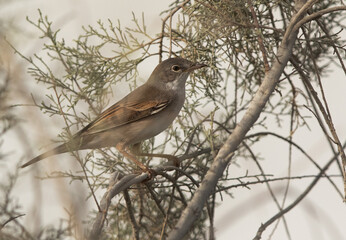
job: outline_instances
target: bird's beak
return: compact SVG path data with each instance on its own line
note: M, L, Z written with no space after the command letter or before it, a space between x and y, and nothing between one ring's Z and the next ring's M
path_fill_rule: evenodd
M206 64L198 63L194 63L194 64L190 66L190 67L185 70L189 72L190 72L194 70L199 69L203 67L204 67L208 66Z

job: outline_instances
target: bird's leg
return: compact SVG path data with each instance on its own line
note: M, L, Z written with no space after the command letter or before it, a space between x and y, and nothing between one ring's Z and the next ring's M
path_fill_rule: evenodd
M133 155L137 156L154 157L164 158L168 159L168 160L173 162L174 166L178 167L180 165L180 161L179 160L176 156L167 154L157 154L143 153L140 149L140 147L141 143L136 143L138 144L135 144L130 147L130 151Z
M127 146L126 148L123 143L120 143L116 144L116 146L117 149L123 156L132 161L139 167L144 171L146 172L150 172L149 168L144 165L143 163L139 162L135 156L135 155L132 154L126 151L127 150Z

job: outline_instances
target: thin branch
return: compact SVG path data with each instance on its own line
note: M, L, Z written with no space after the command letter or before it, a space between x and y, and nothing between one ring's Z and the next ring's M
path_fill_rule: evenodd
M106 192L103 196L100 202L100 208L102 210L98 212L95 219L91 230L89 236L89 240L97 240L101 235L102 229L107 216L108 210L112 200L116 195L125 190L129 188L130 186L141 183L150 178L149 173L134 174L124 175L119 172L114 172L111 176L109 180L109 186ZM159 174L164 171L170 171L173 169L169 166L161 166L153 169L153 174Z
M295 176L285 177L271 178L267 178L263 180L249 181L245 182L241 181L241 183L231 185L226 187L222 187L215 192L222 192L229 189L242 187L243 188L249 188L250 185L254 185L272 182L275 182L287 180L299 180L309 178L316 178L316 175L303 175L301 176ZM339 178L343 176L341 175L328 175L328 178L334 177ZM326 173L322 178L327 178L327 177ZM322 172L322 167L321 170Z
M321 171L322 169L314 159L303 149L296 143L291 140L285 138L277 134L270 132L260 132L250 135L248 135L247 138L249 138L262 135L271 135L280 139L287 142L296 148L305 156L310 160L315 167ZM342 198L343 198L343 194L342 193L337 187L333 180L326 174L325 176L333 187L334 187L336 191L340 196ZM335 155L335 152L334 153Z
M335 155L322 169L319 173L311 183L305 190L297 199L284 209L275 215L266 222L260 226L256 235L253 240L260 240L263 232L264 230L279 218L280 218L285 214L295 207L300 202L301 202L313 188L322 177L325 173L326 171L334 161L337 161L337 155ZM345 145L345 143L343 147L344 149Z
M270 194L275 204L280 211L282 211L283 205L281 206L272 188L269 183L270 182L265 180L267 180L267 176L266 178L265 173L255 155L249 146L243 142L243 144L245 147L249 152L252 158L256 164L258 168L263 176L265 181L266 181L265 183ZM289 231L287 222L284 216L282 217L284 224L288 239L291 239L291 236ZM289 174L288 181L289 182L290 182L290 178L291 176ZM285 199L287 194L285 191L284 199ZM279 223L279 221L278 221L276 227ZM274 232L275 228L273 231ZM287 186L286 187L287 189Z
M258 38L257 36L259 46L262 53L264 66L265 67L265 71L268 72L270 68L269 65L268 61L267 56L266 50L264 45L262 36L261 32L261 28L259 26L258 19L257 21L257 16L252 4L251 0L248 0L248 4L250 8L251 13L252 15L255 27L258 29Z
M346 67L343 61L343 58L342 58L338 49L333 43L332 46L338 58L342 68L346 76ZM330 40L332 39L326 28L320 21L321 20L316 19L316 22L318 25L323 31ZM342 6L345 7L346 9L346 6ZM308 12L309 14L309 11Z
M111 203L112 198L129 187L135 184L139 184L149 177L148 173L143 173L140 175L134 174L123 176L120 172L116 172L111 175L109 186L107 191L102 198L100 205L101 211L97 215L93 224L89 237L90 240L96 240L100 237L104 223L106 219L109 207Z
M187 4L191 0L186 0L181 4L179 5L168 14L162 21L161 33L159 45L159 62L163 61L162 60L163 45L164 33L165 32L164 30L166 22L170 17L170 24L171 26L172 17L175 13ZM170 34L170 55L171 53L171 48L172 40L171 33ZM171 27L170 30L171 31Z
M174 204L174 197L175 191L177 187L176 184L174 184L170 196L170 201L169 199L168 207L166 213L166 215L164 221L162 225L161 236L160 235L160 240L165 239L165 238L167 234L166 231L168 223L169 225L168 217L171 211L172 207ZM176 172L174 180L175 180L175 183L178 176L178 172Z
M222 175L232 157L234 152L242 141L246 134L257 120L264 107L275 88L284 69L292 53L292 50L298 33L290 31L285 33L284 37L277 53L277 56L270 71L266 73L263 81L250 104L244 116L234 130L218 153L203 180L200 186L195 193L192 199L183 212L176 226L168 236L168 240L178 240L183 238L187 233L199 215L207 200L214 190L218 180ZM296 7L299 11L292 18L293 21L289 24L288 29L292 29L294 24L302 18L306 11L300 11L307 6L302 2L300 1L296 3Z
M14 220L18 218L27 215L25 214L19 214L21 215L13 216L12 216L6 221L2 224L0 226L0 232L4 226L5 228L5 225Z
M295 27L300 20L303 19L303 18L306 13L318 0L310 0L306 1L302 0L297 0L296 3L297 4L304 2L303 4L304 4L292 18L290 21L290 24L289 24L285 33L284 37L285 39L286 35L288 36L297 31L298 31L299 28L295 28Z
M346 201L346 156L341 144L341 143L334 127L334 123L332 121L329 114L325 110L323 105L319 98L317 93L314 89L310 81L309 82L306 78L302 78L303 81L312 95L320 110L325 121L327 125L328 126L333 138L333 140L337 146L342 160L342 169L344 188L344 201ZM290 61L293 62L293 61L294 60Z
M123 192L124 197L126 204L127 210L129 215L130 221L132 225L133 235L135 240L139 240L139 228L134 215L133 208L132 206L130 197L127 189L126 188Z
M293 29L293 31L294 31L298 30L301 26L308 22L313 21L311 20L316 20L326 14L337 11L342 11L346 10L346 6L335 6L337 7L333 7L321 10L317 12L313 13L310 15L306 16L301 20L297 22Z

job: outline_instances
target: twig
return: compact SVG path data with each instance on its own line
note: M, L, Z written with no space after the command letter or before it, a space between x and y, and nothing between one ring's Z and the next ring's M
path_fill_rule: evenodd
M267 180L267 176L266 178L265 173L257 158L251 149L247 144L243 142L243 144L245 147L249 152L252 158L253 159L264 178L267 188L273 200L279 211L282 211L284 202L283 202L281 207L280 204L272 188L269 183L270 182L265 180ZM287 235L288 239L292 239L291 238L288 228L288 225L286 220L284 216L282 217L283 219L284 225ZM273 230L273 232L279 223L279 220L277 223L277 224ZM290 181L290 176L289 174L288 181L289 183ZM285 193L284 198L284 200L287 194L288 193ZM287 189L287 186L286 187Z
M344 201L346 201L346 156L341 144L341 143L334 127L333 121L330 117L330 116L326 111L322 103L318 97L317 93L314 89L311 83L306 78L302 78L302 79L304 83L307 87L314 99L318 106L327 125L328 126L333 138L333 142L338 145L337 146L342 160L342 165L343 165L342 169L344 188ZM293 60L290 62L294 62Z
M267 57L266 50L264 45L262 36L261 35L261 29L258 22L255 10L254 11L253 5L251 1L252 0L248 0L248 4L250 8L251 13L253 18L254 24L258 31L258 37L257 35L258 41L258 42L260 49L262 53L264 66L265 68L265 72L268 72L270 68L269 65Z
M288 36L297 31L298 31L299 28L295 28L300 20L303 19L303 15L305 15L308 10L313 6L313 4L317 2L319 0L313 0L303 1L303 0L300 2L305 2L304 4L292 18L290 21L290 24L289 24L285 33L284 38L287 36ZM296 2L298 2L297 0Z
M134 215L130 197L127 189L126 188L123 192L124 197L126 204L127 209L129 216L131 224L132 224L133 234L135 240L139 240L139 228Z
M273 182L288 180L299 180L309 178L314 178L317 176L315 175L304 175L300 176L283 177L273 178L267 178L263 180L250 181L242 182L237 184L233 184L229 186L225 187L222 187L217 190L217 192L222 192L233 188L237 188L241 187L250 188L247 186L251 185L254 185L266 183ZM343 176L341 175L328 175L328 178L334 177L339 178ZM327 177L326 173L323 177L322 175L323 178L327 178ZM322 172L322 167L321 170Z
M284 209L275 215L266 222L260 226L258 230L256 235L253 240L260 240L262 235L263 231L277 219L281 217L295 207L300 201L304 199L307 195L313 188L321 178L324 174L325 172L334 161L337 161L337 155L335 155L325 166L306 189L305 190L297 199ZM345 143L344 146L342 147L345 147Z
M171 21L170 19L170 26L172 23L172 17L176 12L187 4L191 0L186 0L181 4L179 5L168 14L162 21L161 33L159 45L159 62L163 61L162 60L163 45L164 33L165 32L164 30L166 22L170 17ZM171 27L170 29L170 55L171 53L171 48L172 40Z
M153 199L155 203L162 214L164 218L165 217L166 219L166 215L165 211L161 205L160 201L155 194L155 193L152 188L149 184L145 184L152 198L152 201Z
M291 140L285 138L277 134L270 132L260 132L250 135L248 135L247 138L251 138L256 136L265 135L271 135L280 139L287 142L296 148L305 156L310 160L315 167L321 171L322 169L314 159L303 149L296 143ZM343 197L343 196L342 192L338 189L336 185L333 181L329 176L330 175L324 175L335 189L340 196Z
M106 219L109 207L113 198L118 194L133 185L138 184L143 182L149 178L149 173L134 174L124 175L119 172L116 172L111 175L109 182L109 186L106 192L103 196L100 202L100 207L101 211L97 213L96 217L90 232L88 239L93 240L97 240L101 235L102 230ZM169 171L173 169L169 166L161 166L153 169L153 173L160 173L164 171Z
M343 60L337 47L333 44L332 46L338 58L342 68L346 76L346 67L344 63L343 64ZM326 35L330 40L332 39L325 26L317 19L316 18L316 22ZM342 6L345 7L346 9L346 6ZM309 11L308 12L309 14Z
M288 27L290 31L286 32L277 53L277 57L274 61L271 69L266 74L263 81L250 104L245 114L216 156L210 168L204 178L200 186L195 193L192 199L183 212L175 228L171 232L168 237L169 240L180 240L185 236L199 215L206 202L210 195L214 190L218 180L222 175L232 157L234 152L242 141L246 134L256 121L268 100L271 94L274 90L283 71L292 53L292 50L297 36L297 32L292 32L293 25L302 18L306 11L300 11L308 6L301 1L297 1L296 6L298 13L293 16L291 22Z
M5 228L5 225L14 220L18 218L27 215L25 214L19 214L21 215L13 216L12 216L6 221L2 224L0 226L0 232L4 226Z
M116 172L111 175L109 186L107 191L102 198L100 205L101 211L97 214L90 233L88 238L91 240L95 240L99 239L103 226L107 216L109 206L110 206L112 198L132 185L140 183L149 177L148 173L143 173L140 175L134 174L123 176L120 172Z
M313 21L311 20L316 20L326 14L337 11L341 11L346 10L346 6L335 6L337 7L333 7L321 10L317 12L313 13L310 15L306 16L301 20L297 22L293 29L293 31L294 31L298 30L301 26L308 22Z
M176 184L174 184L170 196L170 201L169 199L168 207L166 213L166 215L164 221L162 225L161 236L160 235L160 240L164 239L166 237L167 233L166 232L168 222L169 224L168 217L169 215L173 205L174 201L174 196L176 188L177 187ZM176 172L174 180L176 181L176 180L178 176L178 172Z

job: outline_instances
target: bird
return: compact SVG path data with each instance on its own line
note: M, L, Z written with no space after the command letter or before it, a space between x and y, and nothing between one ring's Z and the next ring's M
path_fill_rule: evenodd
M172 155L158 154L145 154L133 149L137 149L141 142L155 136L169 127L173 121L178 115L184 103L185 97L185 89L186 81L190 73L195 70L208 66L205 64L192 62L183 58L178 57L167 59L158 64L147 81L142 85L108 108L82 129L73 135L69 141L58 146L39 155L22 165L21 168L24 168L39 161L51 156L68 152L89 149L95 149L109 147L115 147L125 157L131 160L144 171L149 169L138 160L136 156L150 156L167 157Z

